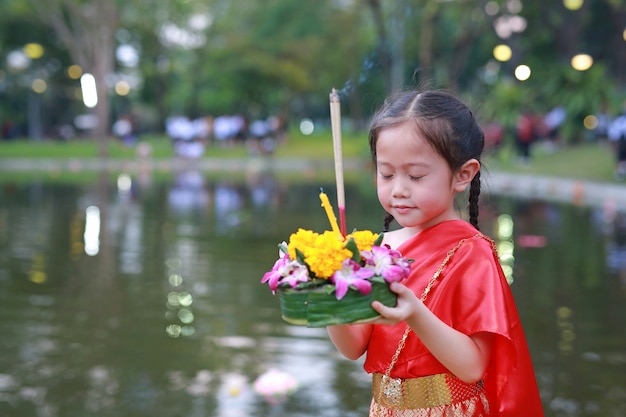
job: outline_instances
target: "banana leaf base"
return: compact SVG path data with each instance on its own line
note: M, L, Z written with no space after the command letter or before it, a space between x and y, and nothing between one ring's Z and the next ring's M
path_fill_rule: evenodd
M279 288L278 292L282 317L285 321L291 324L312 327L323 327L331 325L368 322L380 316L370 305L372 301L377 300L388 306L395 306L397 301L397 295L390 290L386 282L373 282L372 291L366 296L351 288L342 300L337 300L334 292L330 293L321 288L302 290L297 290L289 288Z

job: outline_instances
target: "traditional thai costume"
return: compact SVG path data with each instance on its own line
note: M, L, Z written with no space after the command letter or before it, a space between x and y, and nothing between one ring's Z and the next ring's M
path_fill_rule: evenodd
M469 336L483 331L494 335L489 363L483 379L477 383L467 384L450 373L429 351L404 322L392 326L374 325L364 365L366 371L373 374L373 397L370 416L464 416L543 417L543 411L527 344L512 294L499 262L494 242L465 221L454 220L443 222L423 231L402 244L398 249L406 257L414 260L411 273L405 284L417 294L434 314L451 327Z

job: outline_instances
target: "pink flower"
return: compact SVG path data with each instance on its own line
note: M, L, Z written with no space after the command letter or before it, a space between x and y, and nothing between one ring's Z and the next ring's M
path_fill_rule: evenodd
M338 270L332 275L331 280L336 284L336 297L339 301L345 296L351 285L355 287L361 294L370 294L372 286L371 281L367 281L367 278L371 278L374 274L373 269L363 268L351 259L345 259L342 264L342 269Z
M290 374L274 369L270 369L256 379L253 385L255 392L265 398L269 403L274 404L280 403L283 400L289 395L293 394L297 389L299 385L298 380Z
M283 279L279 282L285 282L289 283L292 288L294 288L300 283L309 281L308 269L303 265L295 261L290 261L291 268L288 275L283 277Z
M392 249L387 245L382 246L373 246L371 251L362 251L361 255L365 261L367 267L372 269L376 275L382 276L387 282L395 282L400 281L408 276L410 272L410 261L404 259L398 251Z
M308 279L308 271L306 267L295 261L290 260L288 254L285 254L276 261L271 271L265 273L261 281L263 283L267 282L270 288L274 293L280 283L285 282L289 283L292 288L296 286L300 282L306 282Z

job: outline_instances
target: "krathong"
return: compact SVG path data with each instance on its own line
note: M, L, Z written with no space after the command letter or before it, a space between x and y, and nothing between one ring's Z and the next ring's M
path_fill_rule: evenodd
M396 306L397 296L389 288L389 283L403 280L409 274L411 260L403 258L399 252L382 243L383 235L366 230L355 230L350 234L346 234L345 205L341 143L340 101L338 92L333 88L329 97L339 216L338 223L327 195L322 190L319 196L332 230L319 233L301 228L290 236L289 242L279 244L279 257L271 270L265 273L261 281L268 284L273 293L278 293L283 320L293 324L314 327L370 321L379 316L371 306L371 302L377 300L388 306Z
M410 271L411 261L403 257L397 250L391 249L389 245L381 244L383 235L374 233L368 230L356 230L344 237L338 230L328 230L321 233L301 228L290 236L289 241L278 244L279 256L271 270L264 274L261 283L267 283L272 292L279 295L283 318L289 323L314 327L368 321L376 318L379 314L369 306L373 300L380 300L384 305L395 306L397 296L389 289L390 282L399 282L406 278ZM327 201L323 192L320 196L328 214ZM333 217L329 215L330 223L334 224Z

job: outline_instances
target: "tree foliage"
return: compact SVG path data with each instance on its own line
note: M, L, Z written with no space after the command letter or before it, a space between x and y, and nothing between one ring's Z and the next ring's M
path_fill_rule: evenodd
M554 105L565 104L568 110L568 128L572 138L580 127L580 117L605 109L613 114L621 108L626 80L626 8L623 0L586 0L579 10L567 10L562 2L495 0L448 0L320 0L312 3L293 0L128 0L124 2L87 0L0 0L0 96L0 122L13 118L25 126L33 123L27 109L33 95L28 80L37 77L47 80L49 89L39 97L44 131L53 135L53 126L71 121L71 117L85 110L76 96L77 81L67 78L65 70L72 64L78 64L101 80L102 138L111 123L106 120L128 112L138 115L144 129L160 130L169 114L184 114L193 117L211 114L239 113L255 118L277 113L289 117L328 118L328 94L333 87L340 91L346 116L358 128L364 127L369 115L388 93L417 84L456 90L479 104L485 118L510 123L522 107L534 107L537 112L546 112ZM6 64L8 55L31 42L43 45L46 53L26 70L15 70ZM594 57L594 66L586 71L574 71L569 60L577 53L587 53ZM526 26L504 37L494 28L510 17L521 18ZM498 43L510 46L513 55L508 62L495 61L491 52ZM530 80L518 81L513 74L520 63L533 69ZM121 46L136 52L137 62L123 62L118 53ZM130 83L130 93L124 96L114 93L114 83L121 80Z

